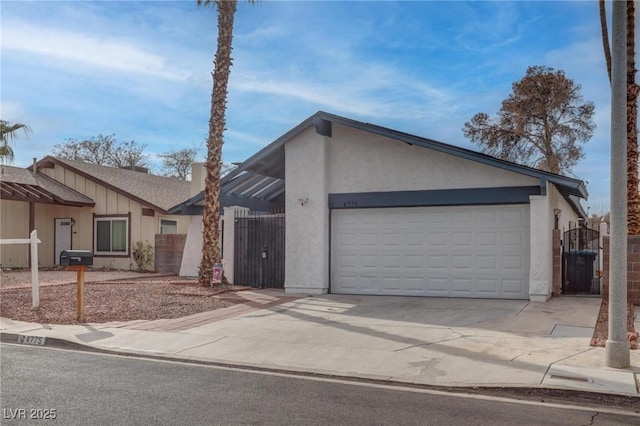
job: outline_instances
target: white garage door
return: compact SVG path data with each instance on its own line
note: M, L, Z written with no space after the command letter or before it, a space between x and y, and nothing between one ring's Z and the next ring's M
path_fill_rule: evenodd
M332 211L331 292L346 294L374 294L422 296L527 299L529 274L529 205L510 205L505 206L467 206L358 209Z

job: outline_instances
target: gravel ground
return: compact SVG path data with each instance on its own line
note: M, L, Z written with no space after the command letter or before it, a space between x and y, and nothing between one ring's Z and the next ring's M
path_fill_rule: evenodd
M91 323L100 323L116 321L170 319L222 308L236 303L233 298L226 300L224 293L245 289L237 286L216 287L212 288L199 286L197 280L165 275L124 271L86 271L85 276L85 321ZM40 286L40 308L32 308L30 271L3 272L0 288L0 315L15 320L40 323L63 324L77 324L77 273L72 271L39 271Z
M85 272L85 282L108 281L128 279L147 279L163 277L168 277L167 274L163 274L143 272L112 270L89 270ZM76 283L77 275L76 271L68 271L60 269L42 270L38 271L40 286L62 284L67 284ZM1 271L0 288L6 288L31 286L31 271L25 270L18 271ZM176 279L175 275L169 277Z
M591 342L591 346L605 347L606 341L608 337L608 299L602 299L601 305L593 336ZM627 326L628 332L635 333L636 331L634 325L635 308L633 304L629 302L627 312ZM631 349L637 349L632 347Z

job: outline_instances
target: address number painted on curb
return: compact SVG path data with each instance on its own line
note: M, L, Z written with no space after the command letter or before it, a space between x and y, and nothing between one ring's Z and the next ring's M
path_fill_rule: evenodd
M40 336L19 335L18 338L18 343L21 344L25 344L39 346L44 346L45 344L46 338L41 336Z

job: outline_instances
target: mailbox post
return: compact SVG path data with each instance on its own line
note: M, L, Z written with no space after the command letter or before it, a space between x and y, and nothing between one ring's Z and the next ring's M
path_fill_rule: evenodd
M80 322L85 322L84 305L84 273L88 268L88 266L93 266L93 255L91 251L83 250L63 250L60 255L60 266L67 266L67 270L77 271L77 320Z

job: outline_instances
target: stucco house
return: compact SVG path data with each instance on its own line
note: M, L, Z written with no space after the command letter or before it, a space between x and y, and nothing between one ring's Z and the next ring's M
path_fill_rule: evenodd
M137 267L132 258L132 246L139 241L153 245L155 234L187 234L189 219L183 216L168 214L168 209L190 194L191 183L177 179L151 175L146 173L47 156L26 169L4 166L0 177L1 239L28 238L31 231L36 229L41 243L38 248L39 267L52 267L59 264L59 254L64 249L91 250L94 256L94 267L128 269ZM28 267L30 263L28 245L1 245L0 261L1 267Z
M587 191L582 181L497 159L484 154L394 130L319 111L248 159L226 177L222 184L232 188L236 180L254 179L239 195L263 197L258 189L270 184L281 189L277 197L284 200L286 223L285 291L293 293L320 294L325 293L426 296L546 300L552 295L554 275L552 230L568 230L586 216L579 199L587 199ZM187 202L172 208L172 212L186 211ZM191 199L191 204L202 198L200 194Z

